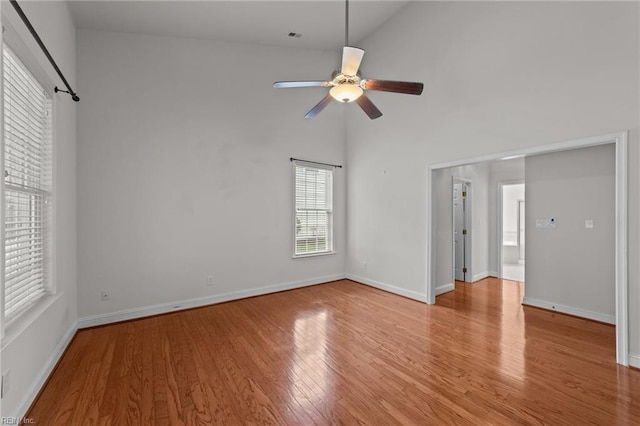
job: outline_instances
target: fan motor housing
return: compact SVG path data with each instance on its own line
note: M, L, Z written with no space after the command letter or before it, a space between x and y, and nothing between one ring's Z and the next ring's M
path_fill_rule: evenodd
M353 76L346 75L342 73L338 70L337 70L332 73L331 79L332 77L331 83L335 85L343 84L347 84L360 85L361 79L362 81L361 75L357 74Z

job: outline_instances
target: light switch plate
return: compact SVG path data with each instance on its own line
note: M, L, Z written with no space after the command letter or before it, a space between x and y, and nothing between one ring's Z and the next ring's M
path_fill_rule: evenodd
M546 219L536 219L536 228L547 229L555 229L556 227L556 220L553 218L550 218Z
M593 220L589 219L585 220L585 228L590 229L594 228L594 225Z

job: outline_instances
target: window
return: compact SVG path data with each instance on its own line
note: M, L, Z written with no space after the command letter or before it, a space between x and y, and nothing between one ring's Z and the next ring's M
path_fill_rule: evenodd
M333 169L314 166L296 160L294 164L295 186L295 231L294 256L304 256L331 253L333 249L332 242L333 227L332 225Z
M52 196L52 102L50 96L13 52L4 46L2 51L3 59L3 103L4 203L4 300L3 312L6 323L10 322L30 307L47 292L49 279L48 265L50 237L50 224Z

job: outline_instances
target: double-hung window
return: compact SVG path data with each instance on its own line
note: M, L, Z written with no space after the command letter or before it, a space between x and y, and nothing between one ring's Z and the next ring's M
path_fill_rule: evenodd
M4 262L3 311L5 322L9 323L45 295L49 287L49 270L51 222L52 186L52 98L24 64L6 45L2 49L3 61L2 88L3 114L3 161L4 189L3 193L4 221Z
M333 247L333 167L325 168L299 161L294 161L295 198L294 251L294 257L332 253Z

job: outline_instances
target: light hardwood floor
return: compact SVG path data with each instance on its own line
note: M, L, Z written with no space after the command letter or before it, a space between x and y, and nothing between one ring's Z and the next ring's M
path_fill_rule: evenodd
M149 425L268 424L291 425L334 424L450 424L481 425L485 424L620 425L640 424L640 371L616 366L614 327L521 305L522 284L490 278L474 284L457 284L456 290L441 296L433 307L346 280L128 322L79 331L28 416L35 419L37 425Z

